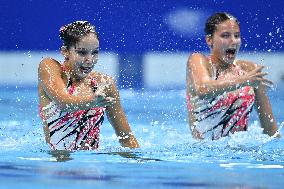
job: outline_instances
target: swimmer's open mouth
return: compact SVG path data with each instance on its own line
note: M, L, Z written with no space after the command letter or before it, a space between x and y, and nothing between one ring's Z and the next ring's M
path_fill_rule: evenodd
M92 71L93 67L85 67L81 66L80 68L81 72L86 73L90 73Z
M236 54L237 50L233 48L230 48L225 51L227 56L230 58L234 58Z

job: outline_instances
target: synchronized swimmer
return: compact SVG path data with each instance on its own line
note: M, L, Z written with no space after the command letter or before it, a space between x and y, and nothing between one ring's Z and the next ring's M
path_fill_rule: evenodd
M131 130L125 114L120 103L120 99L118 90L114 81L111 77L93 70L94 66L98 62L99 44L99 38L94 26L86 21L77 21L64 26L60 30L60 36L63 41L61 52L65 59L61 65L57 60L50 58L46 58L40 63L38 71L39 85L38 84L40 114L44 124L44 129L47 142L53 150L93 150L99 148L99 137L100 127L103 123L105 112L117 135L122 146L126 147L135 148L140 147Z
M271 136L277 131L276 121L273 115L270 103L265 91L266 86L269 86L273 83L263 77L267 74L262 72L263 67L251 62L242 60L237 60L236 56L239 50L241 44L240 25L237 19L228 13L221 12L214 14L208 18L205 27L206 41L211 51L210 55L206 56L200 53L194 53L189 57L187 65L187 100L190 126L192 133L195 138L202 139L207 138L216 139L238 131L246 131L248 126L248 119L253 107L256 107L259 117L261 125L265 133Z

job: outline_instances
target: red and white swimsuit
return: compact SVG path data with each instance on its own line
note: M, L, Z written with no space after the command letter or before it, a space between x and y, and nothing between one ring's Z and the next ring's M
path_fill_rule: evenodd
M228 136L229 132L233 133L237 131L243 131L247 130L248 120L251 111L255 100L255 96L253 88L249 86L245 86L235 91L230 92L226 92L214 98L207 100L201 99L197 96L193 96L187 95L187 101L188 109L191 113L194 120L195 120L191 126L192 130L198 133L202 138L206 138L217 139L224 136ZM240 75L244 74L239 66L235 65L234 68L235 74ZM213 74L214 79L226 79L221 76L216 77L217 73Z
M46 122L50 131L50 145L53 150L74 150L81 149L90 150L97 149L99 144L99 138L100 126L102 125L104 118L104 112L105 108L101 107L98 107L85 110L81 110L72 112L66 112L62 111L58 105L52 100L48 105L44 107L40 107L40 115L42 119ZM67 75L66 73L68 81L67 88L68 93L72 95L76 95L76 89L74 85L72 85L72 81L68 73Z

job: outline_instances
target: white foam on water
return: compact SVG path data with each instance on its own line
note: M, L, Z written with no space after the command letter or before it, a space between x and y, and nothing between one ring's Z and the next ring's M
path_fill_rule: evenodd
M0 129L1 127L0 133L1 137L0 144L0 149L3 151L18 151L25 150L23 151L33 150L38 151L45 148L46 143L45 142L42 128L40 126L36 128L33 126L32 122L27 120L23 121L20 121L11 120L7 121L1 121L0 124Z

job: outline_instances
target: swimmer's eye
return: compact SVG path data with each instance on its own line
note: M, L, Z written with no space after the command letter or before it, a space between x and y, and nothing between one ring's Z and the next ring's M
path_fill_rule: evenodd
M235 36L233 37L237 39L240 38L240 33L236 33L232 35L231 34L226 32L227 33L222 33L221 36L222 38L226 38L227 39L231 37L231 36Z
M224 33L220 36L223 38L229 38L230 36L230 34L228 33Z
M76 50L76 53L81 56L85 56L88 55L89 52L84 50ZM97 55L99 52L98 50L94 50L96 51L92 51L91 54L93 56Z
M88 54L88 52L83 50L76 50L76 53L81 56L84 56Z
M237 33L235 34L234 35L235 38L240 38L240 33Z
M100 52L97 50L96 50L92 52L92 55L96 55Z

